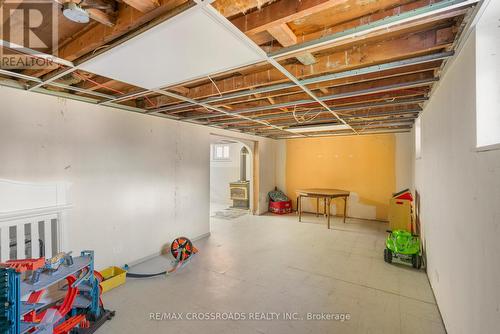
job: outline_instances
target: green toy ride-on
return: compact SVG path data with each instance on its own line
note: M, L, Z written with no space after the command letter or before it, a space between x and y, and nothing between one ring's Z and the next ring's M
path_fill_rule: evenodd
M422 257L420 253L420 241L418 236L413 235L409 232L402 230L396 230L392 231L388 230L389 235L386 240L386 247L384 250L384 260L388 263L392 263L393 258L398 258L402 261L411 263L414 268L420 269L422 265Z

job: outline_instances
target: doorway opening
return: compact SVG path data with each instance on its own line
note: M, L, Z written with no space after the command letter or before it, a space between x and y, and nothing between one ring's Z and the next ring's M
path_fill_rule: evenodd
M253 152L254 148L252 142L244 142L234 138L212 135L210 146L210 216L219 219L231 220L253 212Z

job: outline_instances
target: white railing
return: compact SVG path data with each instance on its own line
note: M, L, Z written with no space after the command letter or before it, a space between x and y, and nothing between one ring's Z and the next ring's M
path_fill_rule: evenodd
M65 187L60 184L46 185L20 183L11 181L0 180L0 203L4 200L2 205L0 204L0 263L12 259L37 258L43 256L48 258L65 249L64 224L65 211L71 207L65 201Z

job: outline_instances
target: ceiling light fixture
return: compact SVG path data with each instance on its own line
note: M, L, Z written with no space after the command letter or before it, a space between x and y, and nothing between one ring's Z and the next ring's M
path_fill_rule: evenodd
M63 4L62 11L63 15L68 19L74 22L81 23L88 23L90 19L89 13L78 4L73 2L66 2Z

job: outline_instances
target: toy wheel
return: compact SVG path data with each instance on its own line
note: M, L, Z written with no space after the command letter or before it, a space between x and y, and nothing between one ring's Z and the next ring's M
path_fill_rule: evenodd
M193 246L191 242L188 238L184 237L179 237L172 242L170 249L173 256L178 260L183 261L190 257L192 255L193 251Z
M388 263L392 263L392 259L393 257L392 251L390 249L386 248L385 250L384 248L384 261Z
M420 269L422 264L422 257L420 255L416 254L415 254L413 255L412 256L412 266L417 269Z

